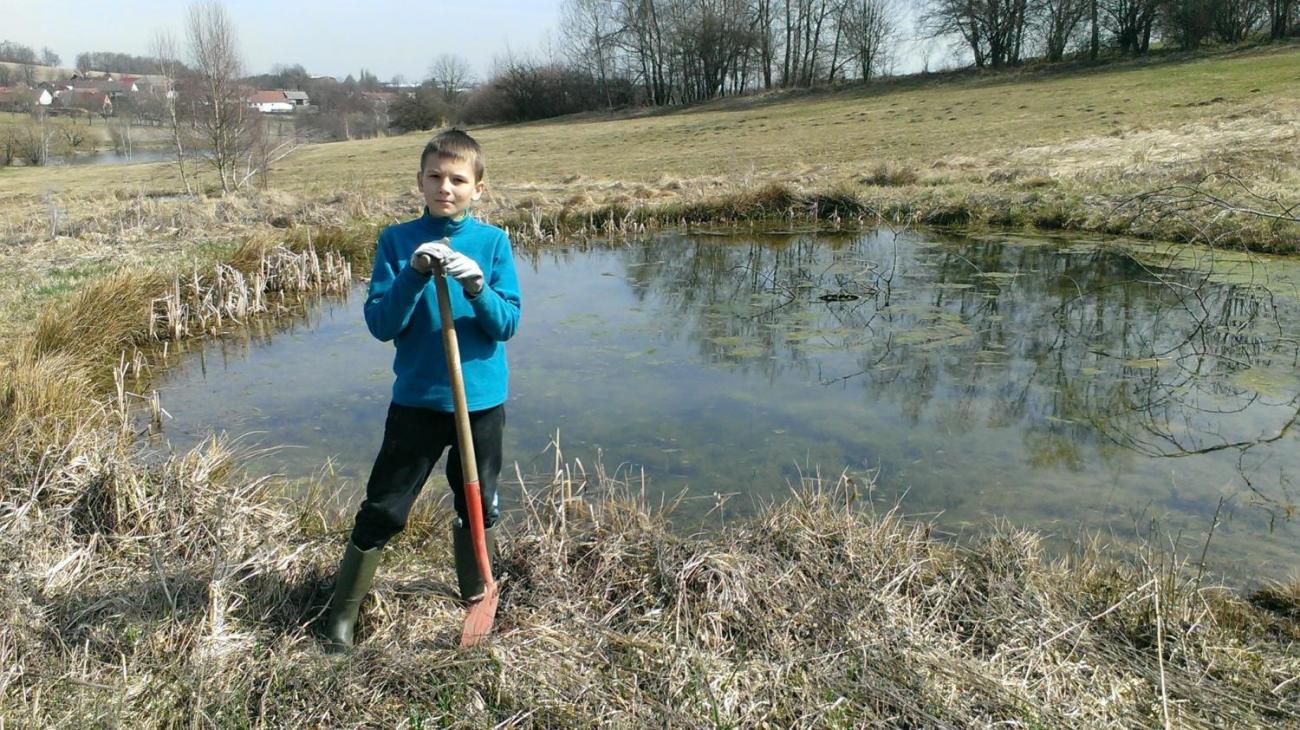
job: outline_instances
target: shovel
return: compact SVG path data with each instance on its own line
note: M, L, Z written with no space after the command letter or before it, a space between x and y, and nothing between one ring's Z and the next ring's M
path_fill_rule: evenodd
M465 480L464 494L469 520L469 526L478 568L485 585L483 598L470 605L462 632L461 647L472 646L484 638L492 630L499 599L499 589L493 577L487 548L477 469L463 380L460 357L446 278L439 263L435 263L434 270L443 341L453 396L459 449L463 476Z

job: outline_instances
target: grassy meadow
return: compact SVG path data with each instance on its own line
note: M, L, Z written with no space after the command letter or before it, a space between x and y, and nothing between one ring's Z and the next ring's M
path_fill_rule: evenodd
M240 445L220 438L176 456L148 454L139 441L151 411L150 377L166 365L167 346L294 311L298 298L337 291L364 270L377 227L418 212L413 176L425 134L305 147L275 166L267 190L184 196L173 164L0 170L0 535L0 726L98 726L963 727L1276 727L1300 724L1300 583L1263 585L1245 594L1218 588L1197 559L1150 545L1135 552L1082 543L1070 555L1050 557L1033 534L994 524L980 543L958 547L932 539L928 526L873 509L854 483L809 477L792 501L710 534L683 536L603 469L566 464L551 485L536 485L503 546L500 633L488 646L464 652L455 646L463 611L453 596L445 510L425 505L389 551L361 620L358 651L343 660L321 654L313 626L327 600L348 520L323 509L330 471L289 499L283 485L242 473ZM737 225L768 217L825 227L873 226L880 218L923 224L1086 230L1288 252L1297 244L1296 224L1231 214L1182 188L1135 202L1140 193L1189 184L1267 212L1295 202L1300 185L1300 49L1295 46L1075 69L944 75L824 91L730 99L678 112L593 116L475 131L488 150L489 195L480 212L532 247L568 237L636 234L655 225ZM582 505L564 502L575 478L588 496Z
M1300 238L1296 225L1231 214L1182 187L1143 201L1135 195L1194 184L1233 203L1278 213L1300 188L1300 47L1292 45L1203 57L1172 57L1063 71L1040 68L1001 74L959 73L901 79L834 90L726 99L684 111L597 116L475 130L489 152L489 195L480 213L523 234L579 227L610 214L673 221L788 214L826 196L821 213L874 220L878 215L923 223L1086 230L1170 240L1196 239L1259 250L1292 251ZM50 287L32 279L132 261L139 254L154 263L160 254L191 255L198 235L204 244L269 228L268 223L336 226L377 225L415 213L414 167L427 134L417 134L304 147L275 166L266 192L197 201L168 199L183 190L174 165L161 163L93 168L0 168L0 233L8 242L0 263L25 286ZM757 192L770 201L771 186L780 186L785 210L744 200ZM0 305L23 297L0 290ZM198 187L216 184L209 174Z

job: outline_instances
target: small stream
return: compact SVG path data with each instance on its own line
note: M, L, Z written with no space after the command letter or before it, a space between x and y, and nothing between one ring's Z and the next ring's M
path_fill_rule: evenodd
M1288 515L1300 470L1296 415L1300 400L1298 264L1221 254L1170 257L1166 247L1000 236L965 238L883 232L849 235L665 236L626 245L546 251L518 260L525 301L519 334L509 345L512 373L505 457L525 474L550 474L555 456L547 447L557 434L565 457L646 483L651 503L686 492L676 517L699 527L752 512L817 472L833 481L845 470L862 485L876 478L875 503L934 520L941 531L963 535L1003 518L1065 544L1086 530L1122 541L1158 533L1196 556L1217 513L1211 557L1217 570L1286 576L1300 557L1300 532ZM356 501L380 440L391 383L391 345L370 338L360 312L363 288L343 302L325 302L271 337L241 336L207 342L171 370L159 387L167 412L163 436L180 450L217 431L243 435L246 443L282 447L258 460L255 467L299 478L319 474L326 463L344 501ZM509 479L504 502L518 501L518 487ZM440 472L430 491L446 491Z

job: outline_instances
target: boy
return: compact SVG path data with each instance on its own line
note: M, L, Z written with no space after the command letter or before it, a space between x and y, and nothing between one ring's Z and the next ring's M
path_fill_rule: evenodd
M385 228L380 235L364 315L369 330L378 340L395 342L395 381L382 444L337 575L326 632L329 651L351 648L359 607L371 584L384 544L404 528L410 509L445 447L451 448L446 467L458 517L452 527L454 556L461 597L468 602L480 598L484 590L470 539L452 396L442 341L432 262L460 285L449 287L480 481L484 521L491 552L497 515L497 480L500 470L508 373L504 343L517 331L521 300L509 239L503 230L473 219L468 210L483 194L484 155L477 142L461 130L450 130L438 135L423 148L417 184L427 206L420 218Z

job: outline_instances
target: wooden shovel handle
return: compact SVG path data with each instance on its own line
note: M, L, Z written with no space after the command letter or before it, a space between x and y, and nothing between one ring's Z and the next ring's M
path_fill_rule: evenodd
M469 527L480 573L485 583L490 587L494 584L486 541L478 474L462 373L461 362L447 282L440 264L435 263L433 269L441 323L441 330L452 392L460 457L464 482L464 496L470 521Z

